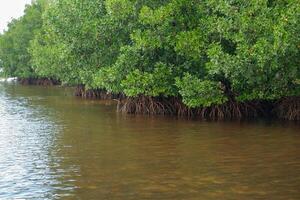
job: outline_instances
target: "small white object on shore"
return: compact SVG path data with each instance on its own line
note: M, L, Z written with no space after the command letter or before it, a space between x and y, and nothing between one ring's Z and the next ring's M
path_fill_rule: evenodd
M0 82L16 82L17 81L17 77L11 77L7 78L0 78Z

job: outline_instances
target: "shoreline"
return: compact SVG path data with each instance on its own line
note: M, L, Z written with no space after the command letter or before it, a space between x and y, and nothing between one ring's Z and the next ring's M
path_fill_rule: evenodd
M296 96L289 97L285 97L275 101L255 101L245 102L229 101L223 104L206 107L190 108L183 104L179 97L149 97L145 96L131 97L127 97L123 94L113 94L101 89L90 89L86 90L82 84L77 86L66 86L64 87L74 88L73 96L89 100L113 100L117 101L116 109L119 113L138 115L164 115L175 116L194 119L219 121L234 120L249 120L258 118L263 119L276 119L288 121L300 121L300 97ZM17 83L21 85L52 86L62 86L61 82L50 78L32 78L28 79L12 77L13 78L0 79L0 82Z

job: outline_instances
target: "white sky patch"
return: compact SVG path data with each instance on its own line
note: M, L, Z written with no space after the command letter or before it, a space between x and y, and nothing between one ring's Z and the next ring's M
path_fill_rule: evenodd
M4 29L6 30L8 22L9 22L14 18L18 18L23 15L23 12L26 4L30 4L31 2L31 0L0 0L0 33L2 33Z

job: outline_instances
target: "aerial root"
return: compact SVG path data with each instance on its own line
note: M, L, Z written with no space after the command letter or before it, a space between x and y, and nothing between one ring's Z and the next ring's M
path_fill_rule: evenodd
M281 119L290 120L295 120L293 121L300 120L300 97L294 96L290 97L286 97L276 102L274 110L273 110L277 117Z
M18 83L22 84L23 85L34 85L47 86L60 85L61 83L60 81L50 78L18 78Z
M193 108L188 107L182 103L181 99L174 97L166 98L168 97L152 97L141 96L137 97L132 97L123 99L119 101L118 111L125 113L132 114L160 115L172 115L192 117L215 120L233 119L252 118L264 115L265 111L264 112L263 104L259 102L249 102L245 103L230 101L222 105L214 105L209 107Z
M78 86L74 94L83 98L96 99L105 99L103 100L115 99L118 101L117 110L120 112L130 114L157 115L174 115L182 117L189 117L212 120L248 119L260 117L275 117L288 120L300 120L300 97L286 97L276 102L264 101L259 101L239 102L231 100L221 105L214 105L207 107L190 108L183 104L182 100L177 97L152 97L141 95L137 97L126 97L121 94L113 94L101 89L91 90L85 90L84 86Z
M75 88L75 96L81 97L87 99L96 99L107 100L123 98L121 94L116 94L110 93L105 90L101 89L88 89L88 90L82 85L80 85Z

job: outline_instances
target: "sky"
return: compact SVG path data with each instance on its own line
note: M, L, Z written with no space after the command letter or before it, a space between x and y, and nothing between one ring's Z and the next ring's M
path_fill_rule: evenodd
M12 18L17 18L23 15L23 12L26 4L30 4L31 2L31 0L0 0L0 32L2 33L5 28L6 30L8 22L11 21Z

